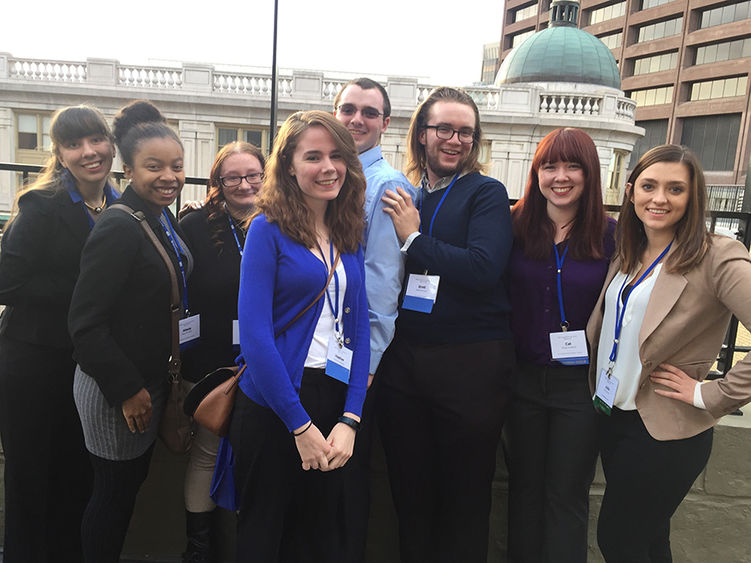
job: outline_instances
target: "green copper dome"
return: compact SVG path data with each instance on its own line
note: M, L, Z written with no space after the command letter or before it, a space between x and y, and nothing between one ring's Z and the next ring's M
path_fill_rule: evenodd
M596 84L620 89L620 80L618 68L614 57L607 46L599 39L576 27L578 8L578 2L567 0L555 0L551 6L550 27L532 35L511 51L502 64L495 81L496 85L519 83L542 82L566 82Z

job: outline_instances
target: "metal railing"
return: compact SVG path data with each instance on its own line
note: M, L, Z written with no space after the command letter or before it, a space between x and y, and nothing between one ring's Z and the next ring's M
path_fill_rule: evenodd
M733 226L727 234L732 233L739 241L743 242L747 249L751 247L751 213L741 211L744 191L742 186L707 186L710 197L710 207L722 207L723 209L711 209L707 220L710 231L714 232L717 226L727 224ZM740 346L736 345L738 330L738 320L732 315L725 340L717 359L717 369L710 372L708 378L712 379L722 377L731 369L734 362L735 353L746 353L751 351L751 346ZM40 172L43 167L39 165L35 165L0 162L0 171L16 172L22 175L22 186L28 185L33 176ZM205 186L208 179L199 177L186 177L186 184ZM619 213L620 206L614 205L605 205L606 209L609 213L615 214ZM122 171L116 171L111 174L119 183L125 179ZM179 209L181 205L179 196L175 203L175 208ZM735 204L729 203L733 196L738 199ZM723 205L717 205L721 201Z
M21 177L21 181L17 183L17 189L21 189L29 185L42 170L44 166L38 165L0 162L0 171L6 171L20 173ZM202 186L207 186L207 178L186 176L184 184ZM125 181L124 173L121 171L112 171L111 175L118 183L121 187ZM172 207L179 209L182 203L180 195L179 194L176 200Z

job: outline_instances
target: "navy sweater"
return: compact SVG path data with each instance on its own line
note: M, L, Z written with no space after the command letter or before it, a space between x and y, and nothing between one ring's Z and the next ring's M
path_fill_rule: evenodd
M506 270L513 239L508 196L505 188L498 180L476 173L472 173L458 179L438 211L431 236L427 234L432 217L446 189L431 193L423 192L421 235L414 239L407 252L406 272L422 274L427 269L429 274L441 276L436 302L430 314L400 308L397 326L401 336L422 344L462 343L511 338L509 323L510 305L506 285ZM408 280L405 275L405 289Z

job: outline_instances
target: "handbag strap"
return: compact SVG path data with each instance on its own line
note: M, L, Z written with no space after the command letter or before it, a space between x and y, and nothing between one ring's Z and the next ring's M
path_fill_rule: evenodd
M324 286L317 296L301 311L274 336L278 337L285 332L304 314L319 301L327 289L333 277L339 261L340 259L340 253L338 250L337 252L331 268L326 282Z
M135 211L128 206L122 203L116 203L108 207L111 209L118 209L127 213L133 217L141 226L148 239L150 240L164 262L169 273L171 284L171 322L172 326L171 349L171 356L169 362L168 371L172 382L179 380L181 364L179 340L179 325L181 302L175 269L166 251L147 222L145 214L141 211Z

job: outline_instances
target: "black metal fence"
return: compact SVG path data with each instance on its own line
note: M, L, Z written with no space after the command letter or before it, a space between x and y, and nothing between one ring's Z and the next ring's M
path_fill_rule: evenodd
M751 246L751 212L743 211L744 190L742 186L729 186L709 185L708 189L710 212L706 222L711 232L717 231L726 235L734 236L748 248ZM734 363L735 355L751 351L751 346L736 345L738 334L738 322L734 315L730 322L725 340L717 360L717 369L710 373L709 378L718 378L724 376L731 368ZM39 165L35 165L0 162L0 171L10 171L21 175L16 183L19 188L28 185L43 168ZM186 177L186 184L206 186L207 179L198 177ZM605 207L610 214L617 215L620 206L608 205ZM124 182L123 172L119 171L111 173L118 182ZM174 206L179 209L181 202L179 196Z

